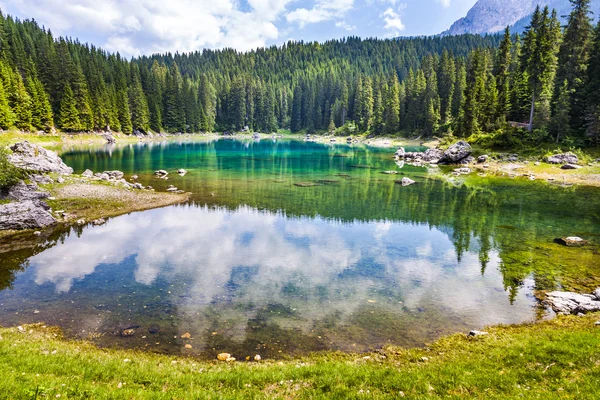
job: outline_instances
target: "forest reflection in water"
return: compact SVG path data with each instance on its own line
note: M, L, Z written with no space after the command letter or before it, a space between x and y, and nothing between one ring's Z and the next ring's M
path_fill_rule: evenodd
M237 153L234 157L207 161L221 163L213 172L203 164L191 169L190 176L169 181L194 193L193 203L114 218L103 227L78 227L55 233L34 250L3 246L0 271L0 325L39 321L62 326L72 335L94 338L101 345L147 348L156 351L197 353L211 357L215 351L225 350L242 354L257 352L269 357L315 350L334 349L362 351L391 343L411 346L420 345L443 334L499 323L513 323L534 319L539 314L533 292L558 287L592 287L599 263L598 248L571 249L552 244L552 237L578 234L592 239L600 233L595 188L562 188L494 178L473 178L465 181L428 179L421 168L403 168L400 172L418 179L418 184L404 188L394 183L394 178L380 173L390 167L389 153L371 152L370 168L353 168L353 165L367 165L365 152L359 149L320 149L293 161L259 148L253 157L252 177ZM180 336L189 331L193 338L193 349L185 349ZM134 325L138 333L132 337L121 337L118 330ZM299 178L321 183L308 187L295 186ZM155 186L161 184L148 174L145 178ZM165 163L149 165L145 172ZM292 166L281 172L282 163ZM316 162L321 168L304 166ZM298 158L294 151L286 157Z

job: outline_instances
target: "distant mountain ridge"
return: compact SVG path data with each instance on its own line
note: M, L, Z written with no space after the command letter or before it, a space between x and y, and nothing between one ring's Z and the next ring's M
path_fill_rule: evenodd
M446 31L441 35L456 35L468 33L477 34L496 33L501 31L507 26L511 26L513 32L522 32L527 25L533 12L538 4L542 7L548 5L550 9L556 9L559 16L565 16L569 14L571 9L571 3L567 0L478 0L476 4L471 8L465 17L458 20ZM600 13L600 0L592 0L591 7L595 17Z

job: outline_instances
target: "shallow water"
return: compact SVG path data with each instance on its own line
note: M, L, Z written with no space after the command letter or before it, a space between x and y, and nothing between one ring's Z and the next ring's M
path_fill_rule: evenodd
M169 184L194 193L191 203L112 218L105 226L76 228L58 232L34 250L14 250L0 255L0 324L7 325L39 321L63 327L70 335L89 338L104 346L138 347L160 352L197 354L212 358L216 352L231 351L238 358L258 353L269 358L326 349L364 351L390 344L418 346L449 333L500 323L517 323L542 317L533 291L565 287L592 287L599 275L600 258L596 244L584 249L566 249L551 242L555 236L578 235L597 243L600 236L599 190L592 188L562 188L539 183L493 178L429 178L424 168L396 165L389 150L359 146L325 145L286 140L277 142L221 140L66 149L62 158L79 173L88 168L99 171L119 169L162 191ZM405 188L395 183L404 173L418 183ZM157 168L171 172L167 181L151 176ZM134 336L122 337L121 330L134 327ZM174 172L181 167L190 172L182 178ZM382 175L385 170L397 170L399 175ZM190 340L180 337L190 332Z

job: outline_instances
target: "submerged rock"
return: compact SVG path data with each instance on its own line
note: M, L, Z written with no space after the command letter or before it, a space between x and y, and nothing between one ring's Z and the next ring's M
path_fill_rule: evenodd
M37 145L29 143L28 141L24 141L15 144L9 148L14 152L8 156L8 160L16 167L30 171L45 172L54 172L64 174L73 174L73 169L65 164L59 156L54 152Z
M179 169L178 172L178 174L182 176L186 174L187 174L188 171L184 169Z
M578 237L566 237L564 238L557 238L553 241L556 243L561 244L565 246L572 247L581 247L586 245L590 243L588 241Z
M27 200L19 202L0 205L0 230L19 230L43 228L56 223L56 221L54 217L42 207L36 204L31 200Z
M156 176L163 177L168 175L168 172L164 170L158 170L154 173Z
M547 156L545 161L550 164L577 164L579 161L578 156L570 152L569 152L561 154L556 154L548 157Z
M544 303L552 308L557 314L576 314L600 311L600 287L594 291L594 294L581 294L570 292L564 292L556 291L547 293Z
M400 180L396 181L397 184L401 184L403 187L411 185L417 182L409 178L405 177Z

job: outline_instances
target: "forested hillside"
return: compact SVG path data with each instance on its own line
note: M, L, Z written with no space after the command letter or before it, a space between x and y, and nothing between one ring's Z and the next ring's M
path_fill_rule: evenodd
M127 133L138 131L198 132L248 129L266 132L288 129L294 132L334 131L348 133L427 135L452 133L459 136L467 136L507 129L507 121L528 122L534 104L533 126L542 140L597 141L600 137L600 71L600 27L594 34L588 0L576 0L567 28L561 29L556 13L538 9L522 39L506 31L504 37L469 35L386 40L350 38L319 43L290 42L284 45L242 53L231 50L206 50L189 54L167 54L128 60L75 40L54 37L34 21L20 21L7 16L0 17L0 127L33 130L89 131L110 129Z

